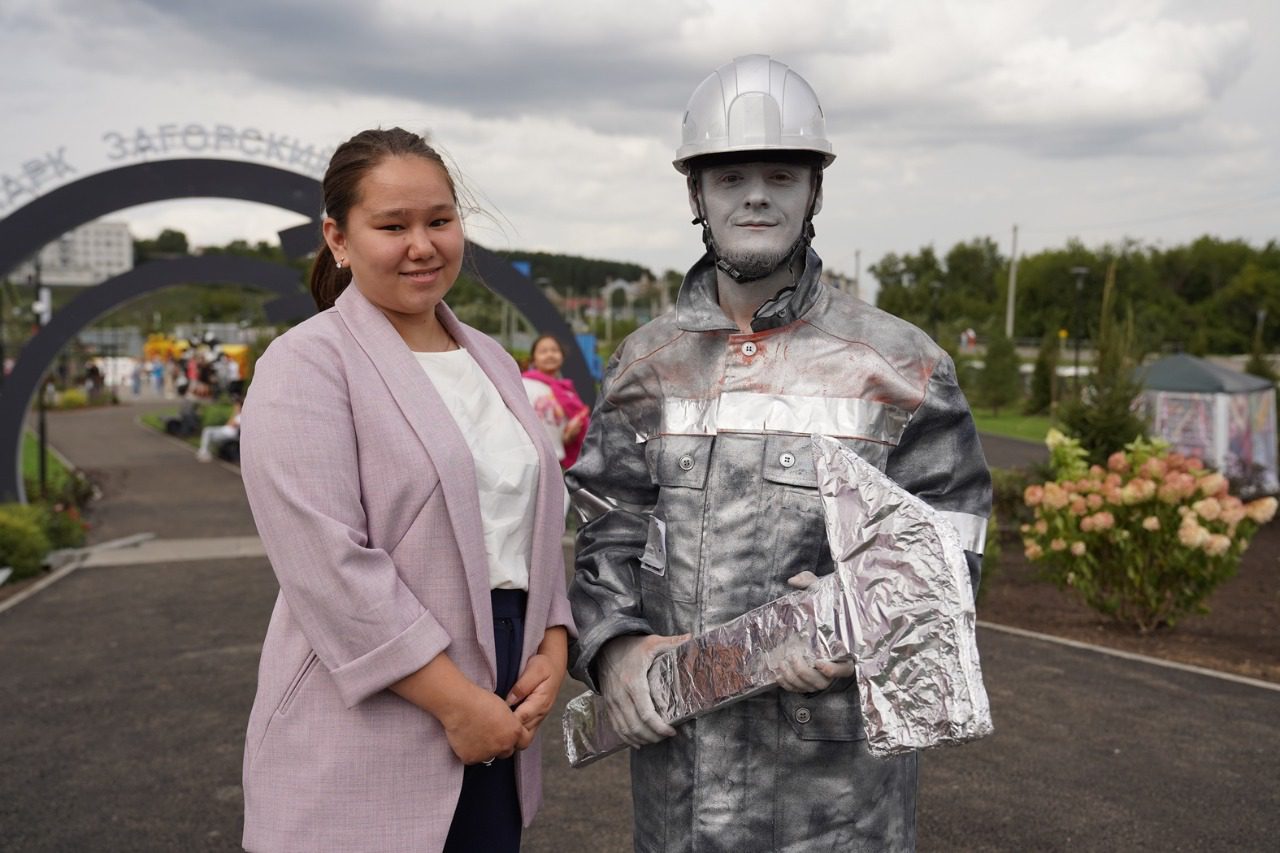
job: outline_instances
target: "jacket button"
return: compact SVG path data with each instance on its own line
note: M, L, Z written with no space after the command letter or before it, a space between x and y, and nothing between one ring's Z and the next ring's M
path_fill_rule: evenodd
M694 459L689 455L684 455L679 459L678 464L680 468L685 471L688 471L692 469L694 465Z
M795 464L796 460L795 456L789 452L785 452L780 455L779 460L780 465L784 468L790 468Z
M747 341L742 344L741 349L742 352L745 356L750 357L755 355L757 351L757 345L751 341Z
M811 719L811 713L809 709L805 707L801 707L796 710L794 716L796 722L800 724L807 724Z

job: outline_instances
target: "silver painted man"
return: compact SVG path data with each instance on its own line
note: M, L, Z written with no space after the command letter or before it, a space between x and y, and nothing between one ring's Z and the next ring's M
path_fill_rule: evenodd
M766 56L746 56L720 67L696 89L688 105L675 167L686 176L690 204L707 250L684 279L675 309L628 336L611 360L582 454L569 476L576 503L594 517L580 528L571 599L580 633L573 671L602 694L612 724L631 745L636 851L913 850L915 843L916 755L877 761L866 752L851 664L789 659L779 687L672 729L654 711L645 675L656 652L785 594L832 570L808 435L818 433L836 437L949 518L960 532L976 585L990 504L990 479L969 411L948 356L918 329L819 282L822 261L810 247L813 217L822 207L822 172L834 159L818 97L800 75Z

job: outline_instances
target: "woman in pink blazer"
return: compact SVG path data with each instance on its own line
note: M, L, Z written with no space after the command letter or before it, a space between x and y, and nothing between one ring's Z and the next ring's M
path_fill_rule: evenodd
M277 338L258 362L246 403L241 442L243 476L254 516L281 589L262 651L257 693L245 740L245 848L256 851L517 851L521 825L528 825L540 804L540 755L536 733L551 707L564 675L571 618L565 593L562 549L564 494L559 464L526 398L516 364L495 342L459 322L442 300L460 271L464 242L454 182L440 157L420 136L398 129L362 132L336 150L324 180L324 240L311 285L322 312Z

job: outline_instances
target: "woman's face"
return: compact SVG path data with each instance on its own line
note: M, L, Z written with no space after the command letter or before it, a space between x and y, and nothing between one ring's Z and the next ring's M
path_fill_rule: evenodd
M350 265L354 282L362 294L392 319L414 320L430 314L456 281L462 263L465 240L462 226L447 176L440 165L417 156L389 156L367 172L359 183L357 200L348 213L345 229L330 217L323 222L324 236L336 258Z
M537 342L531 355L532 365L538 371L548 375L555 375L561 369L564 359L560 346L554 339L545 338Z

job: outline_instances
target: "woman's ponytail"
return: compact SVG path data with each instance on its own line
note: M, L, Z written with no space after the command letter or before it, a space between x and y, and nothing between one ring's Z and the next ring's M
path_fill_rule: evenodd
M322 242L310 271L309 286L318 311L323 311L333 306L337 298L350 283L352 276L349 268L338 268L333 254L327 243Z

